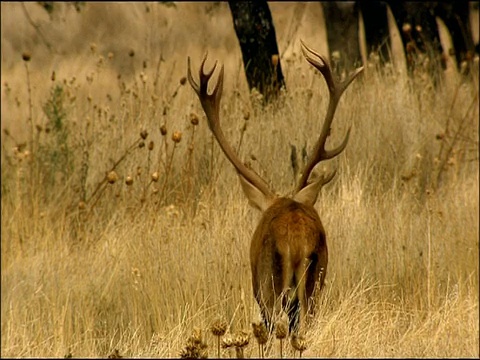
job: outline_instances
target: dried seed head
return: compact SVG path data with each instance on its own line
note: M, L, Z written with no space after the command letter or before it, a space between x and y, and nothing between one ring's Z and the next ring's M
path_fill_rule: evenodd
M154 142L152 141L150 141L148 145L148 150L151 151L153 150L154 146Z
M22 57L23 61L28 62L31 60L31 54L28 52L24 52L23 54L22 52Z
M340 51L336 50L334 51L333 51L331 55L332 61L337 62L341 60L342 55Z
M196 348L191 348L193 347L186 346L185 348L180 351L179 356L181 358L190 359L203 358L207 358L208 354L204 351L200 351Z
M128 53L128 54L130 57L134 57L135 56L135 52L132 48Z
M250 113L248 109L244 109L243 113L243 117L245 121L248 121L250 118Z
M263 322L258 322L260 323L252 323L253 334L257 340L258 343L262 345L266 343L268 339L268 332Z
M140 141L139 146L138 144L139 148L141 148L145 147L145 142L144 141Z
M214 321L210 328L211 331L214 336L222 336L225 334L227 327L227 323L222 319L218 319Z
M422 28L420 25L416 25L415 29L416 29L417 32L422 32L423 29Z
M133 178L131 176L127 176L125 180L125 182L127 186L131 186L133 183Z
M198 125L199 121L198 115L194 113L191 113L190 116L190 120L191 124L195 126Z
M165 136L167 133L167 129L165 125L161 125L160 130L162 136Z
M154 172L151 176L151 178L153 182L157 182L159 179L159 174L158 172Z
M118 179L118 176L116 172L114 171L110 171L112 172L109 172L107 176L107 180L110 184L114 184Z
M147 138L148 134L147 130L142 130L140 134L141 138L145 140Z
M207 350L207 344L203 341L201 329L198 328L194 328L192 335L188 338L185 346L180 353L181 358L207 358L208 355Z
M233 339L231 335L227 335L222 338L222 348L229 348L233 346Z
M233 345L236 347L242 348L249 344L249 342L250 334L247 332L242 330L236 334L233 341Z
M86 203L84 201L80 201L78 205L78 209L80 210L84 210L86 207Z
M412 28L410 24L408 23L404 23L402 27L402 31L407 34L409 34L410 33Z
M55 81L56 77L56 75L55 71L52 71L51 77L51 81Z
M182 137L182 133L179 131L175 131L172 135L172 139L175 143L179 143L180 142Z
M180 80L180 83L182 86L185 85L186 81L186 77L182 77Z
M281 320L277 322L275 328L275 334L277 339L283 339L287 336L288 332L288 329L285 321Z
M271 56L272 65L275 67L278 65L279 59L279 55L277 54L275 54Z
M307 348L307 344L305 339L302 335L298 335L294 334L291 339L291 344L294 349L301 352L305 351Z

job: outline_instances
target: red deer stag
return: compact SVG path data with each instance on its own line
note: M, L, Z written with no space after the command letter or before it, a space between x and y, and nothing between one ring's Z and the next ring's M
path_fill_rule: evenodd
M243 190L251 204L261 210L263 214L252 238L250 252L253 291L268 329L272 324L272 319L283 310L288 314L290 331L302 329L307 312L313 314L313 296L315 288L321 289L325 279L328 257L325 232L318 214L314 207L319 192L323 186L333 179L335 171L327 175L323 175L310 182L308 181L313 168L321 161L331 159L340 154L345 148L349 138L350 128L340 146L326 151L325 145L337 105L344 91L363 69L359 68L343 82L339 82L333 78L330 66L325 58L310 49L302 41L302 50L307 61L321 72L325 79L329 92L329 103L323 126L312 157L308 161L292 197L279 197L257 173L244 165L225 138L220 125L220 102L222 94L224 71L223 65L220 71L217 82L211 94L207 91L209 81L216 67L216 63L208 73L204 72L206 56L203 60L199 72L199 85L192 77L190 66L190 58L188 58L188 80L198 96L207 118L209 128L223 151L238 173Z

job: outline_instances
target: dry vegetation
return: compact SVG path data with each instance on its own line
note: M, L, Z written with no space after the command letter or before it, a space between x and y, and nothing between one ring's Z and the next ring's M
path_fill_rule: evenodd
M28 21L19 3L1 3L2 16L1 357L174 357L191 352L212 357L299 356L285 339L270 338L260 347L253 336L252 322L258 322L258 309L251 291L248 244L259 214L248 206L233 169L209 134L197 97L185 82L187 54L197 69L203 54L209 49L209 65L217 58L227 66L221 120L227 136L246 160L284 194L295 184L290 155L292 145L308 151L316 139L327 104L325 83L298 54L298 38L321 52L321 37L313 39L317 22L307 22L315 11L311 2L300 26L296 4L271 4L279 42L288 89L277 104L262 108L257 95L249 96L227 4L127 5L87 4L81 14L64 5L52 20L35 2L25 7L53 48L51 52ZM329 143L340 140L349 124L354 127L346 151L331 166L339 168L336 179L322 190L316 206L326 229L330 258L325 289L318 300L320 309L308 329L302 357L479 357L479 185L478 152L479 111L477 59L470 74L461 77L450 68L441 87L434 88L424 76L410 81L400 63L381 72L371 63L364 77L349 88L340 104Z

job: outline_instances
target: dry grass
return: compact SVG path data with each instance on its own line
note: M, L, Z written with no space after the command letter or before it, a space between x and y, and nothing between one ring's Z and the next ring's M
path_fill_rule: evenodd
M278 341L273 335L261 349L252 335L252 322L258 322L258 310L250 288L249 241L259 214L248 206L232 167L211 139L195 92L182 82L189 54L196 69L205 50L210 49L208 65L217 58L227 66L221 119L227 137L238 146L240 154L282 194L293 189L294 177L290 162L291 147L311 149L327 106L325 83L298 54L297 39L314 28L286 21L295 4L271 4L281 49L288 46L290 54L283 64L289 90L279 103L262 109L255 96L249 97L240 62L241 58L225 4L178 4L175 9L152 3L146 16L144 5L112 6L112 15L133 28L116 36L88 31L88 20L65 9L71 28L85 32L83 41L69 33L58 31L65 25L27 4L33 18L43 24L56 21L46 33L65 54L48 57L42 44L28 43L32 32L18 4L2 4L2 41L2 65L2 104L1 357L97 357L101 356L168 357L190 354L233 357L242 352L247 357L279 357ZM340 140L349 124L354 124L347 151L329 166L338 167L337 178L322 190L316 206L326 229L330 255L326 287L318 299L319 309L306 334L304 357L479 357L479 275L478 60L469 79L448 71L443 85L435 90L424 77L411 82L399 66L380 73L370 66L364 78L350 86L340 104L329 143ZM88 14L105 19L100 30L114 21L104 13L106 5L88 4ZM227 333L218 337L210 331L220 318ZM10 19L16 19L26 34L19 41ZM197 25L172 26L179 17L199 21ZM284 339L283 356L299 356ZM30 51L32 60L23 63L20 53ZM157 68L159 39L164 59ZM180 130L182 139L175 144L171 134ZM104 176L112 170L118 175L109 183ZM191 124L191 113L199 114L199 125ZM314 49L323 50L307 37L305 41ZM168 131L164 137L159 129L163 124Z

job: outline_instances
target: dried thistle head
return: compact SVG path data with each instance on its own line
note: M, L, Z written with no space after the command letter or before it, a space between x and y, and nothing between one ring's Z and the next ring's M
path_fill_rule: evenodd
M279 320L275 325L275 334L277 339L283 339L287 336L288 332L288 328L286 322L283 320Z
M412 29L411 24L407 23L404 23L402 27L402 31L407 34L409 34L410 33Z
M252 323L253 334L257 340L257 342L261 345L265 344L267 342L268 338L268 332L266 328L264 323L261 321L257 323Z
M180 83L182 86L185 85L187 79L185 78L187 77L183 77L180 79Z
M222 339L222 348L229 348L233 346L234 346L234 342L233 338L230 334L225 336Z
M165 136L167 134L167 130L166 125L164 125L164 124L160 126L160 131L162 136Z
M140 134L141 138L144 140L146 139L148 135L148 131L146 130L142 130Z
M180 358L193 359L201 359L208 358L208 353L205 348L201 348L194 346L191 345L193 344L188 344L179 352Z
M181 358L207 358L208 356L207 350L208 346L203 340L202 332L200 328L195 327L192 332L192 334L187 340L185 347L181 350L180 355Z
M307 348L307 343L305 337L301 335L294 334L291 339L291 344L294 349L301 352L305 351Z
M275 54L271 56L272 65L275 67L278 65L279 59L279 55L277 54Z
M159 174L158 172L154 172L153 174L152 172L151 178L153 182L157 182L159 179Z
M150 141L148 145L148 150L151 151L154 149L154 141Z
M23 54L22 52L22 57L23 61L28 62L31 60L31 54L28 52L24 52Z
M127 176L125 180L125 182L127 186L131 186L133 183L133 178L131 176Z
M108 183L113 184L118 180L118 176L116 172L114 171L110 171L107 175L107 179Z
M180 142L182 137L182 133L180 131L176 131L172 134L172 138L173 142L178 143Z
M191 124L195 126L199 124L199 120L198 115L194 113L190 113L190 120Z
M248 345L249 344L250 334L247 332L242 330L236 334L233 340L233 344L235 347L242 348Z
M216 319L212 324L210 328L211 331L214 336L223 336L225 333L227 328L227 324L225 320L221 319Z

